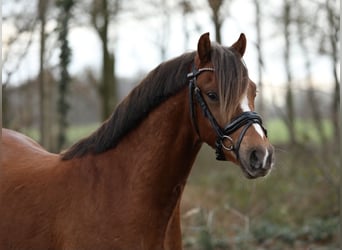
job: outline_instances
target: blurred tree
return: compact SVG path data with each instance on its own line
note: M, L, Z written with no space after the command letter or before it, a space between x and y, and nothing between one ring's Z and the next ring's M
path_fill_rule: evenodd
M12 1L4 0L2 4L3 11L2 16L2 27L3 31L2 42L2 109L2 125L5 127L10 127L14 124L11 123L11 115L8 111L10 101L8 99L7 92L8 88L11 83L12 77L21 65L23 60L27 54L32 44L33 38L33 31L35 28L37 23L36 12L36 7L33 12L30 8L30 3L18 0L14 5ZM8 28L11 32L5 32Z
M44 68L45 63L46 41L46 32L45 30L46 26L46 22L47 12L49 4L49 0L38 0L38 19L40 23L40 40L39 63L39 72L38 79L39 83L40 103L40 142L42 146L48 149L52 148L50 137L52 135L51 106L51 91L50 84L47 83L45 79L45 66Z
M221 30L223 22L223 18L220 15L220 10L223 4L224 0L208 0L208 2L212 12L212 19L214 24L215 30L216 42L220 43L220 45L222 41L221 36Z
M53 18L53 10L50 5L50 1L31 1L19 0L15 1L5 0L3 3L4 16L2 17L4 34L2 38L3 44L3 66L2 71L5 78L3 84L10 86L13 84L21 84L26 81L20 78L26 74L30 77L32 73L36 74L35 77L39 84L35 85L39 94L39 103L35 105L39 110L40 115L34 119L38 121L39 133L39 139L42 145L49 150L51 150L55 141L53 138L53 120L55 113L53 107L52 88L54 83L49 81L49 77L46 73L49 67L49 60L54 49L53 40L48 40L52 37L53 32L49 32L53 27L54 22L50 22ZM5 106L5 112L7 127L19 130L24 129L27 123L21 123L19 119L13 119L6 116L14 116L6 111L12 103L10 99ZM38 73L34 72L35 68L35 64L29 65L24 64L36 59L31 53L36 51L34 46L38 46ZM7 95L7 87L5 91ZM24 71L25 74L20 74Z
M110 21L114 19L118 14L120 12L121 0L107 1L109 0L93 0L92 4L91 15L92 24L100 38L102 47L102 79L98 87L98 92L100 96L102 103L102 120L107 119L110 115L117 101L117 97L115 69L115 57L114 52L110 51L108 44L109 42L109 36L108 36Z
M179 0L175 1L163 0L150 0L145 2L145 8L136 11L136 16L140 21L143 19L149 20L159 18L158 22L154 22L153 28L152 26L154 36L152 36L153 42L156 46L156 48L159 52L160 56L160 62L166 61L168 58L167 54L170 44L169 45L170 40L172 16L176 10L179 11L179 9L185 7ZM186 25L184 21L182 25ZM140 17L145 16L142 18Z
M188 50L188 46L190 35L188 27L188 15L194 11L193 7L192 6L191 1L187 0L183 0L179 3L180 5L183 16L183 23L182 21L183 27L185 41L184 42L184 51Z
M337 1L333 0L325 0L325 7L328 26L326 30L327 34L325 36L327 37L329 46L330 48L327 49L327 54L329 55L331 62L332 72L334 80L334 89L332 99L332 103L331 114L334 127L334 133L335 137L334 137L336 145L338 145L340 137L339 120L340 95L340 85L337 70L339 63L339 51L338 46L340 26L339 27L340 21L340 17L339 12L337 6Z
M315 13L305 13L305 7L301 1L294 2L296 11L296 15L295 19L298 31L297 35L300 48L303 55L304 65L307 82L307 98L309 106L312 112L313 123L314 123L318 135L322 144L326 146L326 140L325 131L323 127L323 122L319 103L315 93L315 89L313 85L312 74L312 66L308 42L307 40L312 38L315 32L315 28L311 20L316 20L315 16L317 12Z
M286 76L287 83L286 92L286 117L285 121L289 131L290 141L291 145L296 143L295 122L295 114L293 93L292 86L293 79L292 75L290 58L291 54L291 45L292 47L291 39L290 26L292 23L292 15L291 17L292 4L291 0L283 0L282 20L283 22L283 31L285 43L284 54L284 61Z
M169 5L169 1L165 0L160 0L158 1L154 1L155 7L156 5L156 10L161 11L162 15L161 16L161 20L162 27L160 30L158 39L157 44L158 42L158 47L160 50L160 57L161 61L163 61L167 60L167 50L169 46L170 36L171 11L172 11Z
M3 74L2 83L7 84L11 83L11 77L20 66L24 58L27 54L33 40L33 34L37 24L36 9L36 3L34 3L34 10L32 10L32 3L27 3L27 1L22 0L18 0L14 3L9 0L3 0L2 5L3 10L2 17L2 27L3 31L2 40L2 70Z
M60 46L60 73L59 88L58 111L58 126L59 124L58 139L57 150L60 151L66 142L66 131L68 124L67 119L67 115L70 107L67 101L68 91L69 93L70 76L68 70L69 65L71 56L71 52L68 40L69 27L69 23L71 16L71 10L74 4L74 0L57 0L56 5L60 9L60 13L58 22L58 26Z
M263 82L263 71L264 63L262 47L262 42L263 44L262 37L262 16L260 2L259 0L254 0L255 13L255 17L256 35L257 36L256 41L257 54L258 60L257 58L258 66L258 87L259 91L258 95L259 95L258 99L259 103L258 112L259 112L264 115L266 114L265 109L264 111Z
M2 90L1 95L2 93L1 106L1 123L2 127L9 127L9 117L7 113L8 109L8 98L5 92L6 92L6 85L3 85L2 83Z

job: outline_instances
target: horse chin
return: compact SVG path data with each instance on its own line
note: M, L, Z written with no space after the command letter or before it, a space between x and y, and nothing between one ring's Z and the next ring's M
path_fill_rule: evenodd
M265 168L255 169L251 168L249 164L245 162L241 161L240 164L240 168L241 166L242 171L246 178L250 179L254 179L268 175L271 169L269 168Z
M242 167L242 170L246 178L251 179L255 179L257 178L266 176L269 172L268 170L258 171L252 171Z
M257 178L266 176L271 171L273 163L265 168L260 168L256 169L252 168L249 161L242 157L240 160L237 160L235 156L231 155L225 155L227 160L229 161L239 166L240 166L241 169L246 178L251 179L255 179Z

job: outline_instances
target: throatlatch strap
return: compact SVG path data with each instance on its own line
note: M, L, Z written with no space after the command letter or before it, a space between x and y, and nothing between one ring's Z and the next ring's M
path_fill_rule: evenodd
M191 78L189 86L189 97L190 103L189 101L190 107L190 112L192 125L193 125L198 136L200 137L199 130L196 120L196 114L194 106L194 93L193 95L194 89L194 82Z

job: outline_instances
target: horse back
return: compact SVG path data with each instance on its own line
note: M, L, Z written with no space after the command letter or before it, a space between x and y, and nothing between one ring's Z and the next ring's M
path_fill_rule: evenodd
M48 153L44 148L37 143L37 142L21 133L12 130L6 129L2 129L2 157L9 157L13 155L11 154L13 150L17 150L17 153L26 153L24 152L30 153L28 152L33 153L33 152L38 153Z
M58 195L49 188L49 183L53 183L56 178L58 178L57 167L59 161L59 156L48 152L37 143L24 135L14 131L2 129L1 152L0 179L0 249L24 249L31 245L38 249L45 249L49 244L44 240L52 242L52 232L50 228L54 220L52 212L54 208L55 200ZM44 225L43 229L37 227L37 225Z
M45 160L46 163L50 162L51 163L58 158L58 155L52 154L45 150L45 149L32 139L18 132L6 129L2 129L1 152L1 165L2 171L9 169L7 168L14 170L21 167L28 168L34 165L37 167L42 164L35 164Z

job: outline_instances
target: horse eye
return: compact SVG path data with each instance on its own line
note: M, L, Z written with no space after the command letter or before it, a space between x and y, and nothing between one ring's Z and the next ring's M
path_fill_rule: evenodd
M213 101L218 101L219 100L218 95L214 92L208 92L207 95L209 98L210 99Z

